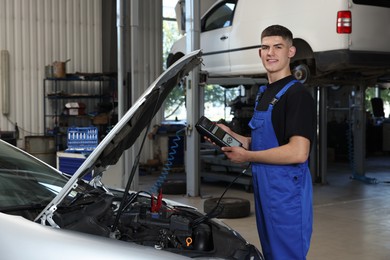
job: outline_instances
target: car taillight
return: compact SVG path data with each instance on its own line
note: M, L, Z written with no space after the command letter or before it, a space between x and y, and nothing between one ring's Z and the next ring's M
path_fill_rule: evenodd
M352 31L352 15L350 11L339 11L337 14L337 33L342 34L350 34Z

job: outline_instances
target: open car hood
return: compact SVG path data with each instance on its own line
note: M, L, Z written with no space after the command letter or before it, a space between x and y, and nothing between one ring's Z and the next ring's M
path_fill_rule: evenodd
M140 134L151 121L172 89L177 86L180 81L192 70L201 63L201 50L190 53L179 60L169 68L156 80L148 88L120 120L110 132L103 140L96 149L96 153L92 153L89 157L92 157L93 165L99 167L104 167L116 164L123 152L132 146ZM88 164L84 166L88 172Z
M172 89L192 70L201 63L201 51L197 50L186 55L180 59L159 76L139 98L94 150L86 159L84 162L72 176L67 183L54 199L49 203L36 219L41 218L51 223L50 217L52 212L56 210L57 205L65 198L81 178L92 172L93 176L97 176L107 168L107 166L116 164L123 152L132 146L140 134L153 118Z

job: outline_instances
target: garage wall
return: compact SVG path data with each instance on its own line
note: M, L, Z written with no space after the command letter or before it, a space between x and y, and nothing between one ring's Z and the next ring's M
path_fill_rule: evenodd
M4 53L8 53L9 59L9 113L4 115L2 110L0 114L0 131L13 131L17 122L20 132L19 146L23 146L22 138L27 135L44 135L43 122L43 82L45 66L55 61L63 61L71 59L67 64L67 72L102 72L102 36L101 23L102 19L101 0L0 0L0 50ZM0 109L4 101L0 97ZM4 75L0 76L3 81Z

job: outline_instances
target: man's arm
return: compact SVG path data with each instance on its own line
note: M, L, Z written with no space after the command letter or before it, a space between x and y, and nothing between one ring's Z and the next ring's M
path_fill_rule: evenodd
M277 147L266 150L258 151L250 151L237 147L223 147L222 150L228 158L232 161L236 163L250 162L282 165L285 164L296 164L305 162L308 159L310 151L310 142L307 138L300 136L292 136L287 144Z

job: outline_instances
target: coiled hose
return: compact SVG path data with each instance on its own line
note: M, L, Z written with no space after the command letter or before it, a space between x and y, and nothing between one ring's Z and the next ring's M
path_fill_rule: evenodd
M170 148L170 151L168 155L167 161L165 164L159 177L152 187L150 188L149 193L154 194L158 192L162 186L168 175L170 171L173 164L173 162L177 153L177 149L179 146L179 142L181 138L181 133L185 131L185 127L176 132L175 138L173 140L173 144Z

